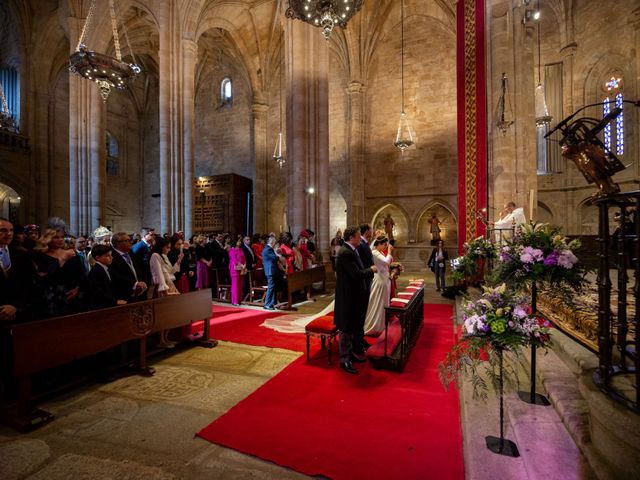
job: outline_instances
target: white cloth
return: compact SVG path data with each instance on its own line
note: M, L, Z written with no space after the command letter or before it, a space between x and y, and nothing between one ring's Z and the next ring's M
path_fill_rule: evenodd
M178 262L172 266L167 256L156 253L153 253L150 259L150 267L153 284L158 286L158 292L167 291L173 292L177 290L174 284L175 276L174 274L178 272L180 267Z
M389 306L390 298L390 289L389 268L392 258L390 254L385 256L375 248L372 252L374 263L378 270L373 277L369 301L364 327L364 331L366 335L380 333L384 331L385 323L385 307Z
M511 238L514 227L518 227L522 224L526 223L526 219L523 208L520 207L515 209L510 213L506 215L503 219L496 221L494 225L495 229L496 241L500 241L502 239L507 239Z

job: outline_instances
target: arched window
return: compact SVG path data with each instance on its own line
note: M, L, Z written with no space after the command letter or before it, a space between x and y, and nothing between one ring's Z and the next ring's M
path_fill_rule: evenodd
M232 82L230 78L227 77L222 80L220 88L220 95L221 105L232 105L233 93Z
M5 69L0 69L0 84L2 87L6 103L6 107L9 111L13 120L16 131L19 127L20 115L20 81L18 71L12 68L7 68ZM0 111L4 111L4 106L0 101Z
M120 157L119 144L117 140L111 133L107 131L106 134L107 167L107 174L114 175L119 175L120 171Z
M605 127L603 136L605 147L612 152L619 156L624 154L624 109L623 112L617 116L614 122L611 122ZM604 83L603 89L605 92L605 96L603 99L603 117L610 113L611 109L615 107L623 108L623 91L622 76L613 75L609 80Z

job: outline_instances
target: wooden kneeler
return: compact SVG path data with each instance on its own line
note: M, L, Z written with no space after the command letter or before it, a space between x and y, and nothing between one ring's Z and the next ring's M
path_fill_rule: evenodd
M338 330L334 323L333 316L322 316L312 321L305 327L306 341L306 346L307 362L310 358L310 340L311 336L320 337L321 341L321 349L325 349L325 344L328 348L328 364L331 365L331 361L332 351L331 347L333 339L337 336Z

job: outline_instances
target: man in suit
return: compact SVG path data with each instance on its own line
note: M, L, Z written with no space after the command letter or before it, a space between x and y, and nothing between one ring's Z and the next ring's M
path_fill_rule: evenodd
M356 247L364 268L368 268L374 265L373 255L369 244L372 237L372 231L371 226L367 223L363 223L358 227L361 235L360 243ZM365 315L362 319L362 324L355 334L354 345L354 351L355 355L364 358L364 351L371 345L364 339L364 324L366 316L366 311L368 307L368 302L370 295L373 276L366 280L367 293L366 294Z
M10 248L9 245L13 239L14 231L13 225L8 219L0 217L0 321L25 320L30 320L32 311L30 301L34 295L35 268L27 255L17 249Z
M267 291L265 297L264 308L267 310L275 310L276 294L278 287L282 281L282 272L278 264L279 260L278 255L275 251L274 247L276 243L276 238L273 236L269 236L267 240L266 244L263 250L263 265L267 282Z
M113 290L112 280L108 270L109 265L111 265L113 258L112 250L109 246L103 245L96 245L92 251L92 255L96 263L89 273L87 278L86 301L88 309L99 309L112 307L118 305L124 305L128 301L115 298Z
M139 279L148 285L151 283L150 260L153 245L155 241L155 229L146 227L141 229L140 235L141 240L130 246L129 252L133 254L137 259L138 263L141 267Z
M241 245L242 251L245 257L246 267L249 273L248 275L244 275L243 286L243 291L245 296L249 293L250 287L251 275L251 271L255 268L256 264L256 258L254 253L251 247L251 239L249 236L245 236Z
M368 297L367 280L371 280L378 269L374 266L365 267L358 253L357 248L362 240L359 227L348 227L344 233L344 245L340 248L336 261L336 284L334 322L339 330L340 367L349 374L358 374L352 362L365 361L364 357L359 356L356 352L361 351L362 346L357 337L363 328L368 304Z
M116 298L127 302L145 300L147 296L143 294L147 289L147 284L143 279L142 269L136 256L131 256L131 238L126 232L119 232L112 236L111 242L113 247L112 252L113 259L111 265L109 265L108 270L113 286L113 292Z

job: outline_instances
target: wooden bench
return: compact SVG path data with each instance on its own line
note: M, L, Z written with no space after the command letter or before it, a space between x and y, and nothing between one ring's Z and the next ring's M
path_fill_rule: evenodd
M292 309L293 301L292 297L294 292L302 290L306 291L310 298L312 291L312 284L322 282L322 292L326 292L326 271L324 265L319 265L309 269L287 274L286 285L287 283L287 300L286 307L278 307L285 309Z
M263 306L267 289L267 280L264 271L261 267L260 269L255 269L248 272L249 278L249 291L245 297L243 303L256 306Z
M209 288L186 294L166 297L104 309L25 323L7 324L0 326L10 338L12 371L18 382L18 402L16 407L4 412L2 420L10 426L22 432L35 429L53 419L50 413L34 408L31 396L31 375L66 363L102 352L131 340L140 340L139 372L144 375L153 375L154 369L146 365L146 341L148 336L158 331L180 327L205 319L205 329L200 344L209 348L215 346L216 342L209 339L209 319L212 313L211 296Z
M219 268L214 270L216 282L216 297L215 297L217 301L231 303L231 277L230 272L228 268Z

